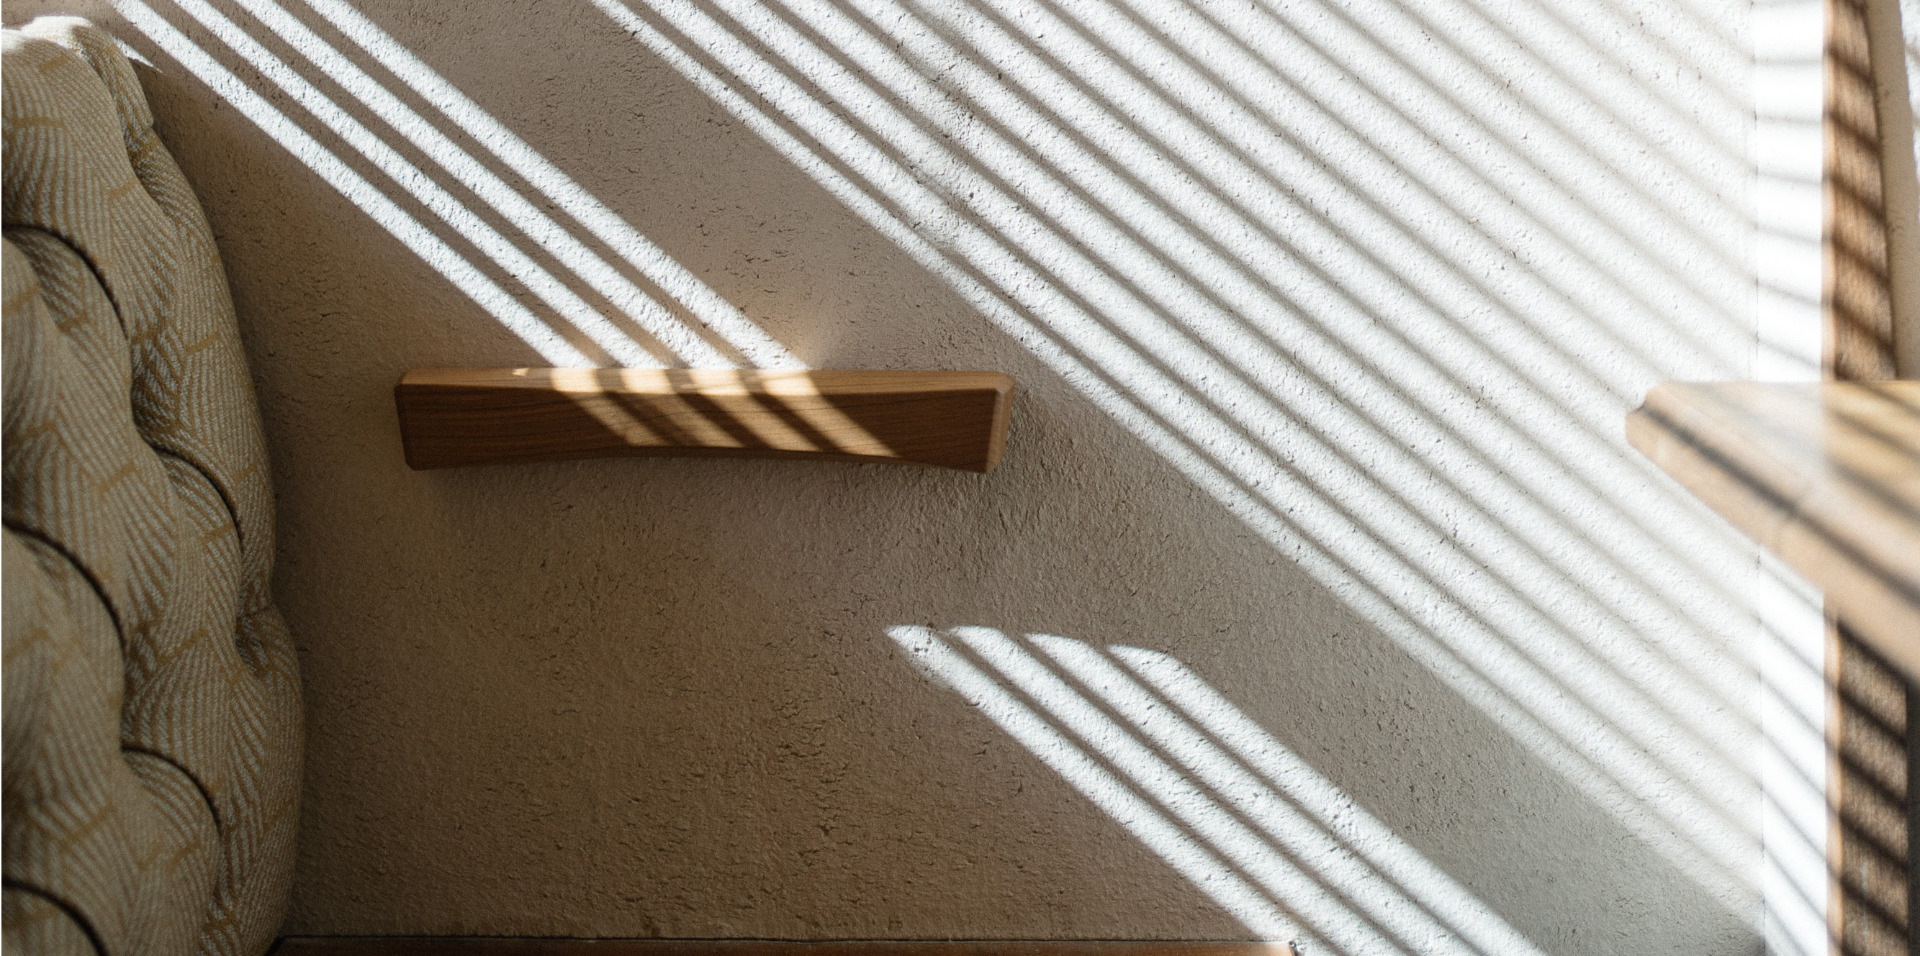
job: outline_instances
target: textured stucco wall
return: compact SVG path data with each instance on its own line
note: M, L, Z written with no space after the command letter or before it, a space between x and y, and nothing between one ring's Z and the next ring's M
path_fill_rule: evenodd
M1756 951L1751 619L1743 601L1751 554L1635 458L1619 437L1619 418L1655 380L1743 377L1752 350L1744 3L1582 1L1382 4L847 5L880 42L766 66L805 43L838 44L838 6L368 1L364 16L810 367L1005 369L1021 383L1008 455L994 476L833 464L652 460L413 474L402 465L389 389L408 367L544 364L542 356L315 170L327 163L262 131L253 101L182 58L189 41L541 319L548 305L222 40L199 5L82 4L142 53L163 129L207 206L229 267L265 412L280 504L279 594L303 650L310 730L300 872L289 932L823 938L1238 938L1309 930L1359 952L1516 951L1503 938L1555 953L1730 954ZM1075 766L925 654L927 633L992 677L991 653L941 629L969 626L1153 651L1183 663L1327 786L1310 798L1298 767L1237 811L1252 829L1291 801L1323 808L1345 843L1323 857L1269 834L1300 870L1280 877L1143 776L1129 802L1058 771ZM238 2L214 8L589 301L587 286ZM577 236L586 231L309 7L295 15ZM1234 54L1168 50L1206 33L1198 13L1256 32ZM1128 98L1136 80L1167 96L1095 115L1074 97ZM1188 878L1209 867L1267 895L1248 903ZM1477 945L1422 936L1413 897ZM1154 803L1175 838L1102 810ZM1170 865L1148 846L1209 846L1213 864ZM1100 325L1132 335L1134 360L1105 353ZM1007 697L1036 714L1055 706L1033 689ZM1036 49L998 58L996 29ZM1124 747L1090 763L1128 778ZM10 1L9 22L51 6ZM1126 154L1130 123L1155 144Z

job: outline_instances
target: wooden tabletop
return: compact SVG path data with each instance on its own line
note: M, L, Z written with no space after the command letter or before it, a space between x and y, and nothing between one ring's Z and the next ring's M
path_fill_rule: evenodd
M1705 503L1825 591L1828 607L1867 643L1911 677L1920 678L1920 382L1771 384L1745 383L1664 383L1651 390L1640 408L1628 416L1626 430L1630 442Z

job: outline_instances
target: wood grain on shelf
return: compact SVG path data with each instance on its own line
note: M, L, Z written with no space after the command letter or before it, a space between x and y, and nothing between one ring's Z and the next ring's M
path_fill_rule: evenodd
M1729 383L1710 384L1666 383L1655 387L1627 422L1628 440L1691 492L1825 591L1828 602L1853 631L1910 678L1920 674L1920 382L1795 384Z
M411 938L295 937L282 940L272 956L1289 956L1289 945L1263 942L1068 941L887 941L616 940L475 938Z
M394 390L407 463L415 469L644 455L799 458L932 465L985 473L997 466L1005 446L1013 388L1013 379L999 372L896 371L796 371L585 369L425 369L408 372Z

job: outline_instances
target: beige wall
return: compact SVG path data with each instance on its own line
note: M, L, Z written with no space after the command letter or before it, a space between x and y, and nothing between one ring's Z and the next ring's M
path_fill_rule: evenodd
M550 252L308 58L231 2L232 22L470 211L436 212L180 4L89 6L142 54L164 131L208 207L231 273L271 438L282 526L278 590L302 647L310 721L302 859L289 931L303 933L828 938L1320 938L1356 952L1752 953L1757 939L1749 552L1625 449L1619 418L1655 380L1743 377L1752 346L1743 3L1207 4L1164 8L1135 36L1118 3L1066 5L1087 35L1039 22L1050 10L875 5L862 21L891 41L793 61L813 86L776 83L785 27L833 44L837 6L633 4L629 22L590 3L368 1L365 17L809 367L1003 369L1021 383L1006 462L993 476L840 464L650 460L414 473L402 464L389 388L408 367L542 365L560 338L520 335L380 220L386 208L339 185L349 169L531 315L559 327L561 312L452 223L484 222L623 331L645 310L595 297L582 259ZM1219 692L1192 738L1227 751L1241 728L1239 775L1211 778L1147 731L1157 711L1116 702L1105 719L1142 728L1130 750L1030 673L1047 654L1113 647L1165 654ZM640 275L454 118L311 8L297 18L624 275ZM930 42L987 43L998 29L1043 48L974 71ZM1251 34L1243 46L1168 52L1157 37L1201 43L1200 12ZM685 324L673 292L635 281ZM311 138L277 136L264 104ZM182 42L233 72L230 87ZM1157 138L1129 154L1129 128Z

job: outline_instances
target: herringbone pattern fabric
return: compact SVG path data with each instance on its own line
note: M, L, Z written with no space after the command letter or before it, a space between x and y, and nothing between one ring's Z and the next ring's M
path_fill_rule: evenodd
M194 195L156 135L137 77L110 38L82 20L44 19L4 36L4 864L4 939L7 956L97 952L119 956L262 953L282 919L293 863L301 739L299 689L292 643L271 600L272 503L257 412L219 257Z

